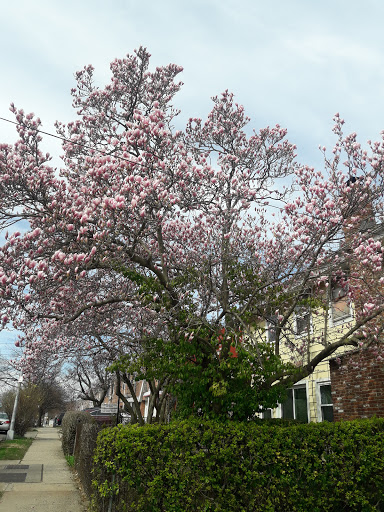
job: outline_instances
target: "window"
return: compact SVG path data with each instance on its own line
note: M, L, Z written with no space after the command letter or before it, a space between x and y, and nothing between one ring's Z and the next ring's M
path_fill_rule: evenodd
M276 328L278 321L277 316L274 315L267 318L267 342L272 343L276 342Z
M309 307L303 306L299 306L295 308L295 335L300 336L306 334L310 332L311 322L311 316Z
M318 383L318 397L319 407L318 405L319 413L319 421L333 421L333 405L331 391L331 385L328 381L323 383Z
M262 413L261 415L262 419L271 419L272 417L272 409L265 409Z
M296 419L303 422L308 422L308 413L307 394L305 386L298 386L288 390L288 395L286 401L282 405L282 418L289 419Z
M351 313L351 309L348 298L348 286L343 286L338 283L334 283L332 287L331 294L331 315L333 324L344 321L352 316Z

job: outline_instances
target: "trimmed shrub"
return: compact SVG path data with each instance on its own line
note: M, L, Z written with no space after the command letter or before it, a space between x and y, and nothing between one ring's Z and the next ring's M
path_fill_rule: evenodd
M75 449L75 468L82 484L83 490L90 499L92 492L92 477L94 453L96 446L98 433L104 427L96 422L92 423L79 423L78 428L77 441Z
M305 511L317 512L345 510L352 511L384 511L384 418L340 423L328 423L296 425L247 423L221 423L188 421L166 425L120 426L102 431L99 435L94 464L94 504L100 512L107 512L110 497L113 501L112 511L159 512L243 512L266 511L270 512Z
M88 423L92 424L96 422L90 414L86 412L73 411L69 411L65 413L62 422L62 448L65 455L73 455L74 451L76 436L77 429L80 424Z

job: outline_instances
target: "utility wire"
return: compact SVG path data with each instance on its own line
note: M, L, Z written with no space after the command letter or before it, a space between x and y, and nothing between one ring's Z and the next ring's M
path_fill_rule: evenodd
M60 140L68 143L73 144L88 150L100 153L106 156L111 156L111 153L104 151L100 149L93 148L84 144L79 143L51 133L38 129L34 127L28 127L34 130L38 133L46 135ZM129 163L144 166L146 165L142 163L134 161L124 157L112 155L115 159L122 160L129 162ZM25 126L20 123L1 117L0 116L0 120L4 121L17 126Z
M106 156L111 156L111 153L104 151L100 149L96 149L91 147L54 134L38 129L34 127L29 127L34 130L38 133L46 135L50 137L55 138L68 143L73 144L88 150L99 153ZM112 155L115 159L119 160L123 160L133 164L145 167L144 163L139 162L120 156ZM20 123L1 117L0 116L0 120L18 126L25 126ZM268 207L274 208L281 211L285 208L272 204L268 204Z

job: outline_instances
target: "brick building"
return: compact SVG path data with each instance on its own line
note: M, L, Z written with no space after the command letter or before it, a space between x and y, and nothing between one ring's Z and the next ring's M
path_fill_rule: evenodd
M368 418L373 416L384 417L384 362L378 353L377 347L372 347L359 351L352 351L330 361L330 374L335 421L344 420L350 420L360 418Z
M137 399L140 404L140 409L142 416L146 419L148 410L150 393L148 384L145 380L141 380L133 383L134 391ZM121 400L120 402L116 393L117 383L116 379L112 379L110 387L106 396L103 402L103 404L115 405L119 404L120 410L122 412L124 405ZM120 390L123 395L127 398L128 402L133 403L134 399L133 399L127 385L122 381L120 384Z

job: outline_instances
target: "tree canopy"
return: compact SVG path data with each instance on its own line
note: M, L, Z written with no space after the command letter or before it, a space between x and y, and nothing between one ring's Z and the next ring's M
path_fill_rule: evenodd
M250 130L250 120L229 91L211 99L214 105L206 120L191 118L184 130L176 130L173 100L182 84L176 80L182 68L172 64L149 71L150 54L142 47L136 53L111 63L112 81L102 89L95 85L91 65L76 74L76 87L71 91L77 119L67 125L57 123L58 134L63 138L63 167L57 171L50 166L50 156L39 151L41 120L13 106L19 139L14 145L0 145L0 228L11 231L0 251L0 301L2 326L11 323L26 334L18 341L24 348L24 372L28 372L42 353L67 353L79 346L86 350L95 338L121 355L116 368L168 385L188 413L244 419L263 407L275 406L284 388L311 373L318 363L344 345L359 346L363 340L381 337L382 287L377 285L382 269L382 246L379 231L383 196L384 142L370 143L367 152L358 144L356 133L344 137L341 116L335 115L335 145L330 156L323 148L325 165L323 172L296 163L295 146L286 139L287 131L279 126ZM298 336L293 314L305 306L324 313L328 307L328 285L341 282L355 308L355 321L331 340L326 328L316 335ZM316 356L310 355L309 347L316 343L321 347ZM280 357L283 346L292 356L284 362ZM266 326L273 326L273 335L266 344ZM23 220L28 226L25 232L15 231Z

